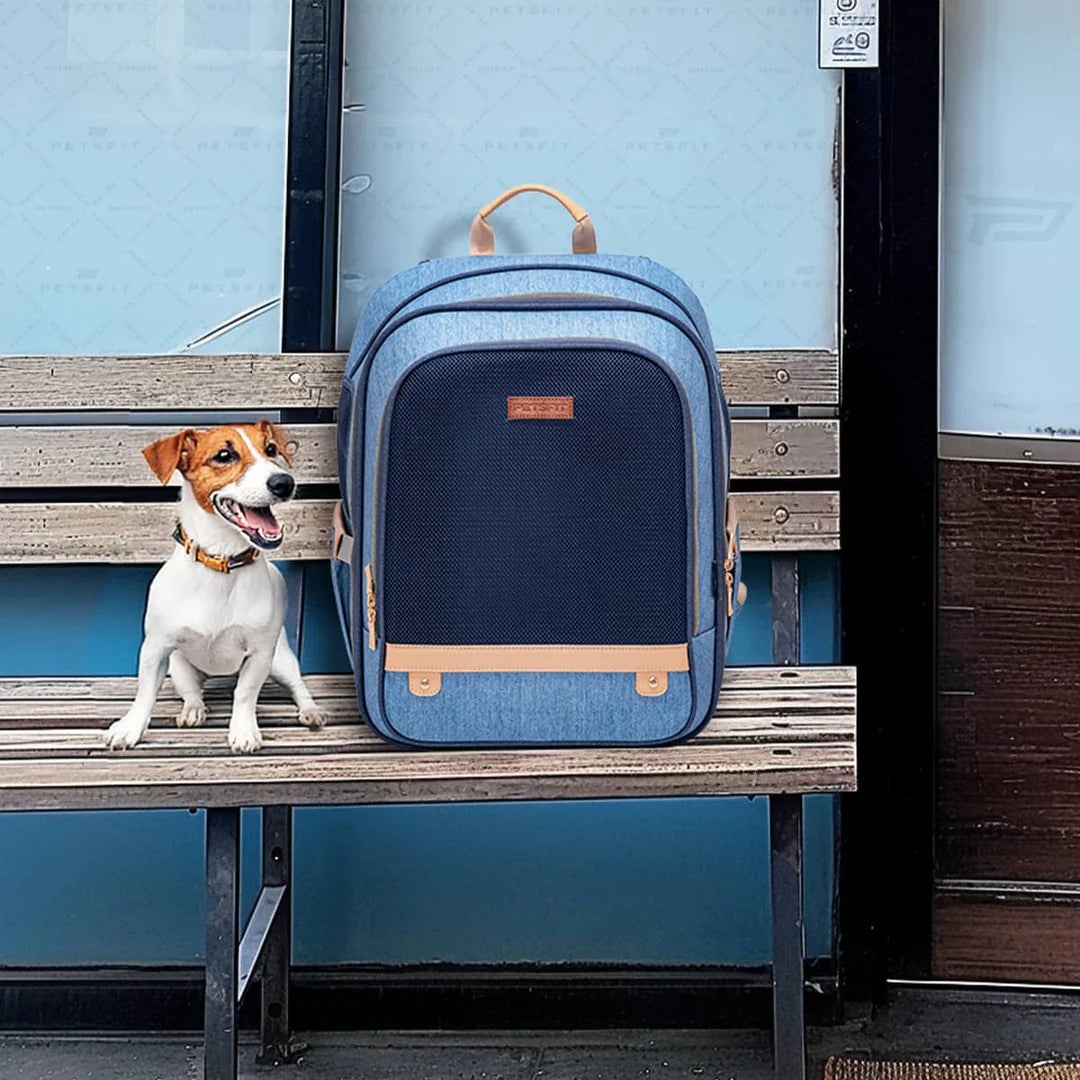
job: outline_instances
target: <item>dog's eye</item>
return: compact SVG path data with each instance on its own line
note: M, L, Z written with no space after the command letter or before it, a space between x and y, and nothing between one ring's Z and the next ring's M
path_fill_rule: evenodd
M227 447L220 450L213 456L213 460L218 463L227 464L235 460L236 456L235 452L231 447Z
M276 457L278 453L278 449L275 443L269 441L264 448L265 453L268 458L272 458Z

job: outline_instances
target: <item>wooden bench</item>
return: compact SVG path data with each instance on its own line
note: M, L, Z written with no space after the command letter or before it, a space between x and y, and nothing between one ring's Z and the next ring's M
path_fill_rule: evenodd
M223 735L227 685L210 686L210 723L203 729L176 729L177 700L166 682L146 742L124 754L105 751L101 732L127 708L134 693L134 678L0 678L0 809L69 810L199 807L207 808L206 1080L236 1077L236 1009L257 976L262 986L261 1061L288 1061L295 1051L289 1027L291 808L299 805L738 795L770 796L776 1069L783 1080L803 1077L802 794L850 791L855 788L855 676L847 667L799 667L799 553L839 549L838 420L800 415L801 405L821 414L838 404L837 357L823 352L721 354L718 358L731 404L759 408L734 420L733 463L746 551L772 554L773 666L729 669L715 717L699 736L682 746L660 749L409 752L382 743L361 723L350 676L309 676L309 687L333 718L321 733L300 729L279 689L269 684L259 705L266 745L256 756L233 757ZM292 435L300 494L281 514L286 528L283 559L324 560L329 552L335 473L333 415L345 357L337 353L300 355L8 358L0 360L0 491L0 563L38 564L163 561L171 551L175 508L156 491L139 450L159 434L175 430L196 413L214 413L205 423L222 423L239 415L279 415ZM245 930L239 927L239 808L263 807L263 889ZM296 634L301 598L293 588L291 629Z

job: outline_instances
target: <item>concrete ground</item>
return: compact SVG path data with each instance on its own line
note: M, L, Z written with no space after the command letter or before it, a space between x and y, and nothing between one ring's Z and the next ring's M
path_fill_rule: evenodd
M306 1036L312 1047L298 1066L273 1070L254 1067L254 1044L246 1039L241 1047L242 1078L311 1080L772 1080L768 1033L755 1031L661 1031L445 1033L318 1033ZM958 1061L1019 1061L1080 1060L1080 997L979 992L906 991L878 1014L811 1033L809 1078L819 1080L823 1059L830 1054ZM7 1037L0 1039L0 1079L5 1080L202 1080L201 1045L196 1038L134 1036L130 1038Z

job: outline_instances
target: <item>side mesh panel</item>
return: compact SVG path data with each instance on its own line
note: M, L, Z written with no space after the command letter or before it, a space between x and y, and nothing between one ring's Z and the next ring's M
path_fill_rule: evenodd
M385 459L380 610L388 641L418 644L665 644L688 640L688 444L681 398L668 373L646 357L622 349L572 345L540 348L490 347L431 358L406 374L391 404ZM573 398L573 419L508 419L509 397Z

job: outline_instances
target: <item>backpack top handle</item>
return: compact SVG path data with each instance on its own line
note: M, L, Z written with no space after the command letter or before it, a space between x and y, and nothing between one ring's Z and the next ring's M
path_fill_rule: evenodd
M493 255L495 251L494 232L487 218L492 212L510 199L523 192L539 192L554 198L569 212L576 222L572 235L572 249L574 253L595 254L597 250L595 230L587 212L566 195L548 186L540 184L524 184L509 189L481 208L474 219L470 230L470 255Z

